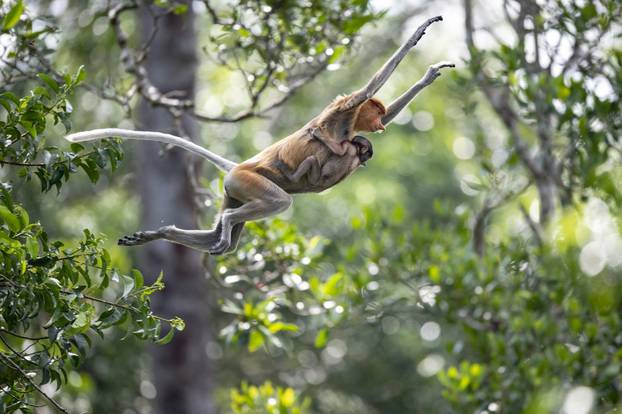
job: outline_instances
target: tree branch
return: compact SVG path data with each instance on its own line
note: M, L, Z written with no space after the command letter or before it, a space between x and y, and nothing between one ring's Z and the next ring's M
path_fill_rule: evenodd
M514 143L514 147L521 160L528 170L536 177L542 176L542 172L540 167L534 158L529 152L529 147L527 143L523 138L518 128L517 121L518 117L510 106L509 93L507 89L500 86L494 86L485 76L481 70L474 74L475 79L482 90L489 103L503 122L506 127L509 131ZM477 49L474 40L474 32L472 10L472 0L464 0L466 40L473 63L480 67L482 62L477 53Z
M43 167L46 165L43 163L30 163L13 161L5 160L4 159L0 159L0 165L4 165L4 164L16 166L35 167Z
M34 341L44 340L49 338L47 336L37 337L32 337L20 334L18 334L3 328L0 328L0 332L3 333L19 338Z
M521 203L519 206L520 211L536 239L537 244L541 246L543 245L542 232L540 227L538 223L534 222L525 207Z
M477 213L474 219L473 232L473 249L479 257L483 256L485 245L485 232L488 216L496 209L502 206L528 189L532 182L528 181L525 184L515 191L510 191L499 197L495 202L489 194L485 197L482 209Z
M139 6L134 2L132 3L121 3L109 9L108 16L111 25L114 30L118 45L121 51L121 59L127 72L134 76L136 80L136 92L142 96L150 104L167 108L174 116L178 116L178 112L182 112L198 120L206 122L234 123L255 117L264 117L272 110L280 106L293 96L298 89L312 80L327 67L327 60L322 61L311 71L305 74L301 81L291 86L286 94L263 109L256 109L260 96L266 90L275 67L266 72L266 78L257 91L250 91L251 107L235 115L227 116L209 116L196 110L194 101L190 99L178 99L162 93L149 79L148 72L143 62L148 50L143 48L138 59L128 44L128 40L120 25L120 15L126 11L135 9ZM213 8L205 1L209 13L214 21L222 24Z

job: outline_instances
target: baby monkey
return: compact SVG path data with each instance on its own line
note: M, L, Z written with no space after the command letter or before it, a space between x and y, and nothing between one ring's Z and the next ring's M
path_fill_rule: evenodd
M270 167L258 167L257 172L275 183L289 194L309 192L320 192L335 185L347 177L358 167L365 164L373 155L373 148L371 142L362 135L353 136L352 140L346 141L343 147L345 151L342 155L332 152L322 139L318 138L314 135L315 131L310 131L306 137L301 138L301 144L310 154L300 162L293 161L293 168L285 162L283 157L277 157Z
M358 166L363 165L373 156L373 148L371 142L363 136L357 135L349 142L353 145L346 149L346 153L340 156L334 153L328 154L328 158L322 161L317 155L310 155L299 165L295 171L291 171L286 164L279 162L278 168L283 175L293 184L299 183L302 178L306 176L307 184L304 189L310 192L316 188L332 186L342 180ZM343 167L351 164L351 168ZM354 161L358 165L352 165ZM353 162L348 162L349 158Z

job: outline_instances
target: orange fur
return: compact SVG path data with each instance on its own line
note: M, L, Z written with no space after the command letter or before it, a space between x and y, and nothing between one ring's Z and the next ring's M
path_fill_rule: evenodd
M380 130L384 130L384 127L381 122L382 116L386 114L386 109L383 103L378 98L371 98L363 104L361 106L357 116L354 128L357 131L361 131L374 132Z
M234 173L244 171L253 172L268 178L287 192L293 193L323 190L325 188L309 188L305 180L295 183L290 182L282 172L284 168L290 171L295 171L302 162L309 156L315 156L321 165L338 157L343 157L343 171L339 173L345 176L352 172L351 166L354 155L344 156L348 151L349 147L342 147L349 144L357 131L378 131L384 129L381 122L381 117L387 112L384 104L377 98L371 98L360 105L351 109L343 110L351 95L336 97L321 113L302 128L292 134L268 147L255 156L236 167ZM332 150L331 145L336 145L344 150L343 155L337 154ZM242 180L242 186L250 189L254 184Z

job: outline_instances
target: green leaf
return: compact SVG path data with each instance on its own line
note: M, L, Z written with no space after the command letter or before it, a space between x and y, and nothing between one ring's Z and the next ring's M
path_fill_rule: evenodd
M432 282L436 283L440 283L441 279L440 272L440 268L435 265L431 265L429 269L429 277Z
M24 10L24 6L22 0L18 0L17 2L9 11L5 16L3 20L2 27L2 31L7 31L12 28L18 23L21 16Z
M19 205L15 205L15 211L17 214L18 219L20 223L20 225L22 229L29 225L29 216L27 212L24 208Z
M76 73L75 77L74 75L73 83L74 85L77 84L81 83L85 78L86 76L86 71L84 67L84 65L81 65Z
M323 328L316 335L314 344L316 348L323 348L326 344L328 340L329 334L329 333L328 329L324 328Z
M337 46L336 48L335 46L333 53L330 57L328 61L329 65L331 63L335 63L341 56L345 50L345 47L341 46Z
M88 337L82 334L78 334L73 337L73 340L79 353L80 353L82 357L85 357L89 348Z
M21 105L20 104L20 100L18 96L13 93L9 91L5 91L0 94L0 97L10 100L11 102L17 106Z
M188 9L188 5L184 4L181 4L174 6L172 10L174 14L179 15L184 14L186 13Z
M43 81L53 90L58 93L60 90L60 88L58 84L53 78L48 75L44 73L38 73L37 76Z
M177 317L175 317L169 321L172 327L177 330L179 331L183 331L185 328L185 323L181 318Z
M250 333L248 347L249 352L254 352L260 348L263 345L264 341L264 337L262 333L258 330L254 330Z
M123 291L122 298L123 298L127 297L134 287L135 285L135 280L132 278L126 275L121 275L121 283L123 287Z
M16 232L20 230L21 226L19 218L14 214L4 205L0 205L0 217L9 227L12 231Z
M271 333L277 333L281 331L290 331L297 332L298 330L298 326L294 324L280 322L277 322L270 324L268 328Z
M78 143L72 143L70 146L71 151L75 153L77 153L83 150L84 150L84 146Z
M101 314L98 322L101 324L101 328L103 329L111 326L120 324L124 322L128 315L128 313L120 310L116 308L111 309L106 311Z
M8 113L9 112L11 111L11 108L10 101L0 96L0 105L2 105Z
M283 392L281 396L281 404L285 407L291 407L294 405L296 397L294 390L292 388L288 388L283 391Z
M581 9L581 13L582 17L586 20L590 20L592 18L596 17L598 14L596 7L593 3L589 2L588 4Z
M98 180L100 175L98 170L96 164L89 159L83 165L82 163L82 168L86 173L92 183L96 183Z
M227 298L221 308L221 311L227 313L238 315L242 315L243 314L243 310L236 304Z
M331 276L326 282L323 287L323 292L325 295L332 296L338 295L343 289L343 280L344 276L342 272L338 272Z
M36 86L32 91L33 94L38 97L43 97L50 98L50 95L47 89L42 86Z
M6 347L2 341L0 341L0 352L5 353L9 353L10 351L10 349ZM1 411L0 409L0 413L3 413L2 409Z
M132 269L131 273L133 278L134 278L135 284L136 289L141 289L144 285L144 278L141 272L136 269Z
M71 326L78 332L83 332L87 330L90 325L91 321L90 316L87 312L80 312L74 321Z
M46 278L45 285L58 291L58 290L62 289L63 286L62 285L58 279L51 277L47 279Z
M172 327L171 327L165 336L162 337L155 341L156 344L161 345L165 345L169 343L173 338L174 337L175 329Z

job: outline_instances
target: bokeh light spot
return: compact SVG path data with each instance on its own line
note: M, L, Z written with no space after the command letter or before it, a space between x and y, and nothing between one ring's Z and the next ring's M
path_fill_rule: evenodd
M417 366L417 372L423 377L430 377L434 375L439 372L443 368L445 364L445 360L441 355L433 353L428 355L422 360L421 360Z
M475 146L473 142L469 138L463 137L459 137L454 140L453 144L452 149L455 155L459 159L464 160L468 160L472 158L475 153Z
M562 411L563 414L588 414L592 407L594 400L594 392L591 388L584 386L579 386L570 390L566 396L563 404Z
M420 330L420 334L423 339L427 341L432 341L436 340L440 336L441 330L440 325L433 321L428 321L422 325Z
M434 119L433 115L429 112L425 111L418 111L413 114L412 121L413 126L417 129L421 131L427 131L431 130L434 126Z

